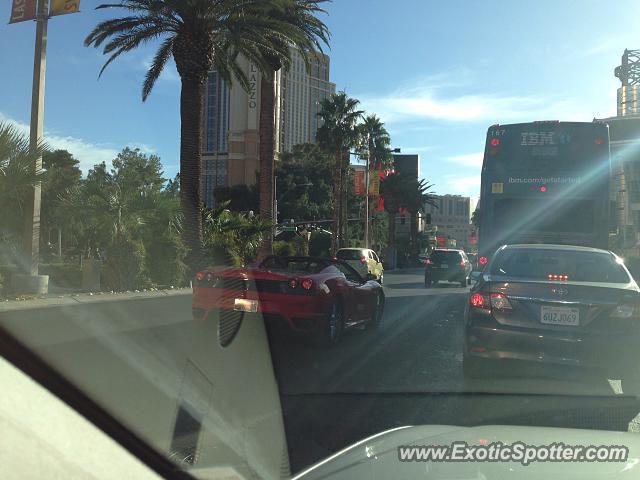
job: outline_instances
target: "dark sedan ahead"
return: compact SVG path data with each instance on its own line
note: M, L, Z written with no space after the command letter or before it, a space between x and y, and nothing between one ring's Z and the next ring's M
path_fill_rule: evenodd
M424 279L425 287L429 288L431 285L436 284L440 281L458 282L462 287L468 285L469 281L469 276L472 270L472 266L467 256L463 250L449 249L435 249L426 260L425 265L425 275Z
M510 245L499 249L471 291L466 313L463 361L465 376L482 377L493 374L495 368L511 360L510 365L528 363L545 364L550 372L557 366L592 367L613 374L621 374L610 378L629 378L636 382L638 376L640 353L640 290L620 258L611 252L592 248L556 245Z

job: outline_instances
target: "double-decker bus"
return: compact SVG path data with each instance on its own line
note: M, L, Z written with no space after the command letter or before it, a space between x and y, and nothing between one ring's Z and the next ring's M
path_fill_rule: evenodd
M609 198L611 170L608 126L604 123L544 121L505 125L494 125L488 128L482 171L479 210L479 230L478 247L480 268L485 264L498 247L511 243L555 243L608 248L609 228Z

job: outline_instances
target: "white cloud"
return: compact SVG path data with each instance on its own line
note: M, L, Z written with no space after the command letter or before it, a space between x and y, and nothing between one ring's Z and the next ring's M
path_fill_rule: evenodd
M441 88L423 84L402 88L382 96L359 95L363 107L368 111L376 112L385 122L395 122L425 119L432 119L458 122L479 121L504 123L508 121L529 121L536 118L561 118L565 120L592 120L592 114L585 111L583 105L574 99L558 99L530 96L479 94L444 95Z
M79 167L85 173L96 164L103 162L109 164L117 155L120 151L108 145L91 143L81 139L69 136L57 135L45 131L44 140L47 145L50 149L62 149L67 150L72 153L74 157L80 161ZM15 120L5 115L0 112L0 121L11 123L20 131L26 135L29 135L29 125ZM153 147L143 144L130 143L130 148L139 148L144 153L154 153L157 151Z
M473 175L471 176L449 176L447 179L448 193L457 194L462 194L470 196L479 196L481 178L480 175Z
M406 154L417 153L428 152L432 151L437 150L441 147L437 146L431 145L429 146L418 146L414 147L406 146L400 146L402 154L403 153L408 153Z
M464 154L447 157L446 161L466 166L481 168L483 160L483 152L477 152L475 153Z

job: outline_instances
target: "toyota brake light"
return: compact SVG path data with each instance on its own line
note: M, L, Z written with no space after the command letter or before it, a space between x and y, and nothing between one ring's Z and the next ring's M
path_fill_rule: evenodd
M484 309L489 309L490 307L489 302L488 302L486 297L483 295L479 293L475 293L470 296L470 304L472 307Z
M491 307L497 310L512 310L512 306L506 296L502 293L491 293L490 296L490 301Z

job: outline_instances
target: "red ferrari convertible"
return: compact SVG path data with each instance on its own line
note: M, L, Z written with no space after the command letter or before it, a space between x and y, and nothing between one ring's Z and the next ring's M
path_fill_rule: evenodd
M245 313L259 313L269 322L283 322L291 331L308 335L324 346L337 343L344 330L359 325L378 326L382 317L385 299L382 287L377 282L364 280L358 272L343 262L327 259L304 257L284 257L270 256L256 267L242 268L219 268L207 269L197 273L193 285L193 312L195 318L206 319L212 312L219 311L220 315L219 337L222 345L228 344L239 327Z

